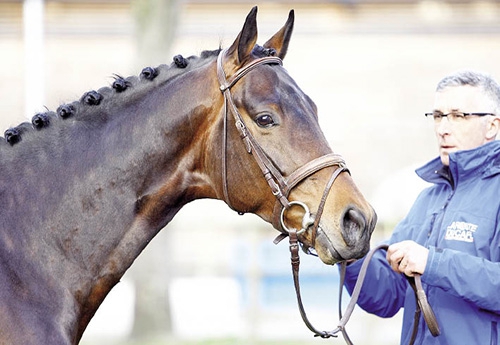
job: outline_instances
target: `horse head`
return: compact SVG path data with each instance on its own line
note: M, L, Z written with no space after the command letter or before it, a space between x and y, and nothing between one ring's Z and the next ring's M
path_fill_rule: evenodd
M222 162L220 170L220 182L217 187L217 196L239 213L251 212L260 216L286 235L290 229L298 230L300 240L305 247L313 247L325 264L333 264L339 261L362 257L367 253L371 234L376 224L376 214L356 186L341 156L333 154L318 123L318 112L315 104L300 88L281 65L281 61L285 58L293 29L294 15L292 10L285 25L262 46L257 45L257 27L256 20L257 8L253 8L247 17L242 30L230 47L220 53L218 60L218 77L224 100L221 107L223 122L221 136L217 136L221 154L214 162Z

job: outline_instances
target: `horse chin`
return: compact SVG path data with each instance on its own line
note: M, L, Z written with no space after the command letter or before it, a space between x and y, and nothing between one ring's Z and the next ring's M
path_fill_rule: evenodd
M318 255L318 256L324 264L330 265L334 265L338 262L343 261L343 259L339 252L335 248L329 239L321 228L318 228L318 230L314 248Z
M315 249L318 255L318 256L324 264L330 265L334 265L339 262L343 261L339 253L333 247L327 248L322 247L317 245Z
M315 250L322 262L328 265L333 265L342 261L361 258L369 251L369 242L365 245L358 245L357 248L348 248L343 241L335 240L337 238L332 235L328 236L324 230L320 227L318 230L315 245Z

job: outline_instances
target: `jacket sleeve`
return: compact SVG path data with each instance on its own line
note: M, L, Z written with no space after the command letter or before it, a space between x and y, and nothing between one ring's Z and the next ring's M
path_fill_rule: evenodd
M404 304L406 289L408 285L405 278L400 274L394 272L388 264L386 258L386 250L377 250L367 268L367 273L360 294L357 304L366 311L377 315L381 317L391 317L395 315ZM358 275L364 258L349 265L346 270L345 285L350 295L354 289Z
M500 263L491 261L462 252L450 249L441 249L430 246L428 261L423 275L421 280L428 285L438 287L455 296L466 300L480 308L500 315L500 299L495 297L498 293L500 286Z
M367 273L358 301L358 305L367 312L375 314L381 317L392 317L403 307L406 295L406 291L409 285L404 275L394 272L386 260L386 250L380 250L373 256L372 261L368 266ZM418 201L413 206L409 213L396 227L389 241L389 245L412 237L412 233L420 228L420 224L412 224L412 218L422 219L426 217L409 217L418 212ZM352 294L363 260L358 260L347 267L345 286L350 294Z

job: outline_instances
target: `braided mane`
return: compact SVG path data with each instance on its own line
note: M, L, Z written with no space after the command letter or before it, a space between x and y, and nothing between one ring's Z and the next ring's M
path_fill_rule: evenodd
M209 59L217 56L221 49L210 51L203 51L199 57L193 56L185 58L181 55L174 56L173 61L170 65L163 64L156 67L147 67L142 70L139 76L132 76L125 78L115 74L111 87L104 87L84 93L79 100L61 105L54 111L47 110L46 112L35 114L32 119L31 123L25 122L15 127L5 130L4 137L0 137L0 153L13 146L22 144L23 139L50 127L66 122L75 121L82 122L91 127L108 120L112 109L118 105L130 104L135 99L142 96L152 88L162 85L189 71L202 65Z

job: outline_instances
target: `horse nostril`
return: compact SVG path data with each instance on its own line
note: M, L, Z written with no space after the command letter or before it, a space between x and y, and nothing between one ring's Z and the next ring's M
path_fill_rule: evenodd
M342 234L345 242L347 246L355 246L356 244L361 238L363 236L364 230L366 227L366 220L364 214L355 208L349 208L344 214L342 221Z

